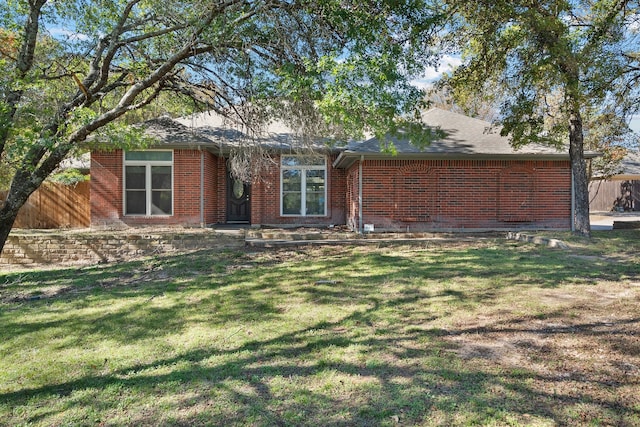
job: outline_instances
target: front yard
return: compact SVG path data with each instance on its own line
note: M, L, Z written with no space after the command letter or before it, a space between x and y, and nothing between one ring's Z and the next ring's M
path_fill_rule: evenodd
M553 236L569 241L571 250L554 249L495 238L453 243L430 241L413 245L341 246L275 250L209 251L102 266L0 273L0 425L225 425L326 425L593 425L640 426L640 231L595 233L592 246L566 234Z

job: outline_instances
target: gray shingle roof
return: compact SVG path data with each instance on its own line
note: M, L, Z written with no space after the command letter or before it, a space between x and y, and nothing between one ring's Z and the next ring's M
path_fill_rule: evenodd
M637 179L640 175L640 152L635 150L629 150L627 154L622 161L620 165L621 173L617 175L617 179Z
M405 158L458 158L491 159L514 158L524 159L531 158L568 159L568 150L559 151L551 147L531 144L516 151L509 143L509 138L500 135L500 129L487 122L449 111L434 108L423 113L422 119L425 125L443 130L446 135L422 149L412 145L409 140L400 137L390 138L395 148L395 155L381 149L380 141L376 138L360 141L352 142L344 149L336 149L342 152L334 164L337 167L347 167L360 157L400 159ZM248 133L242 126L232 124L222 116L212 113L202 113L178 119L162 117L148 121L143 124L148 135L156 138L158 146L176 147L203 146L212 151L227 152L244 144L259 144L276 150L293 151L309 145L304 144L296 133L280 122L271 123L257 135ZM315 144L316 149L326 149L325 145L320 142Z
M529 145L517 151L509 144L509 138L500 135L500 129L488 122L437 108L433 108L423 113L422 120L427 126L440 129L445 132L445 137L433 142L422 150L411 144L407 139L390 138L394 144L398 153L427 153L450 154L505 154L509 155L529 153L561 154L556 149L539 145ZM348 148L355 151L367 153L375 153L380 152L380 142L376 137L363 142L351 144Z
M272 121L257 131L250 131L246 126L232 121L218 114L211 112L204 112L174 120L207 137L220 146L223 151L240 147L247 144L258 144L275 150L286 151L304 149L311 147L318 150L327 149L326 145L316 140L312 141L303 139L300 135L280 121Z
M235 125L219 115L212 113L201 113L190 116L175 119L165 116L150 120L139 125L145 129L146 134L155 139L155 146L176 148L198 146L202 146L212 151L227 153L236 148L249 144L259 144L265 147L277 150L291 151L301 146L300 139L289 129L279 123L272 124L258 134L249 134L244 127ZM318 150L324 146L317 146Z
M140 124L144 129L146 135L155 139L158 145L162 146L166 145L171 146L209 145L213 147L215 144L212 140L191 128L167 116L163 116L158 118L146 121Z
M568 159L568 150L559 151L553 147L531 144L517 150L510 145L509 138L500 135L500 128L495 126L488 122L437 108L433 108L423 113L422 120L427 126L440 129L444 132L445 136L434 141L428 146L421 149L415 146L407 139L391 137L386 140L393 143L396 153L395 158L461 158L465 157L482 158L524 158L545 156ZM335 164L338 167L348 167L354 159L363 155L369 158L377 158L392 157L392 155L383 151L381 147L381 141L375 137L363 142L351 143Z
M624 169L624 174L629 175L640 175L640 152L636 151L630 151L625 158L622 163L623 171Z
M327 146L322 141L314 140L305 140L295 132L280 122L273 122L256 132L250 132L246 127L233 122L215 113L206 112L175 119L165 116L147 121L139 125L145 128L145 133L156 140L156 146L178 148L194 146L201 146L211 151L222 153L228 153L233 150L250 145L259 145L265 148L281 151L293 152L311 149L318 150L327 150Z

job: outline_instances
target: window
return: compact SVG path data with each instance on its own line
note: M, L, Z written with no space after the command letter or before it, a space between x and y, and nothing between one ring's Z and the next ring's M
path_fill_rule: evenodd
M159 215L172 215L173 200L172 195L172 171L173 151L130 151L124 153L125 175L125 190L124 211L125 215L142 215L146 216Z
M281 161L281 215L286 216L326 216L326 158L318 156L282 156Z

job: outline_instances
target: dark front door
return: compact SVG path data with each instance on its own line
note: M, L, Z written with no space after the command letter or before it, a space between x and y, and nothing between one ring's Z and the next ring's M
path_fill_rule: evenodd
M227 222L233 222L248 223L250 220L250 185L228 175L227 180Z

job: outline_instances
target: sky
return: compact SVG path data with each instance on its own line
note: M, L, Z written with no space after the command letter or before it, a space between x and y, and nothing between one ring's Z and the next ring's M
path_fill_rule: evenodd
M640 135L640 116L635 116L630 122L630 126L633 131L637 134Z
M440 62L440 66L427 68L423 77L413 80L412 84L422 89L430 89L436 81L445 73L449 73L454 69L461 64L461 60L459 56L448 55L444 55ZM63 37L69 40L77 39L78 40L83 40L87 37L66 28L57 27L50 30L51 34L55 37ZM631 129L637 134L640 135L640 115L631 119L630 124Z
M460 57L453 56L449 55L444 55L441 60L441 64L438 68L432 67L427 68L425 74L422 78L412 81L412 84L422 89L427 89L431 87L435 81L441 77L443 73L447 73L451 71L461 64L461 60Z
M451 71L461 64L461 59L458 57L449 55L445 55L442 59L441 64L438 68L432 67L427 69L423 77L412 81L412 84L422 89L430 89L436 80L437 81L443 74ZM638 135L640 135L640 115L639 115L632 118L629 124L630 128Z

